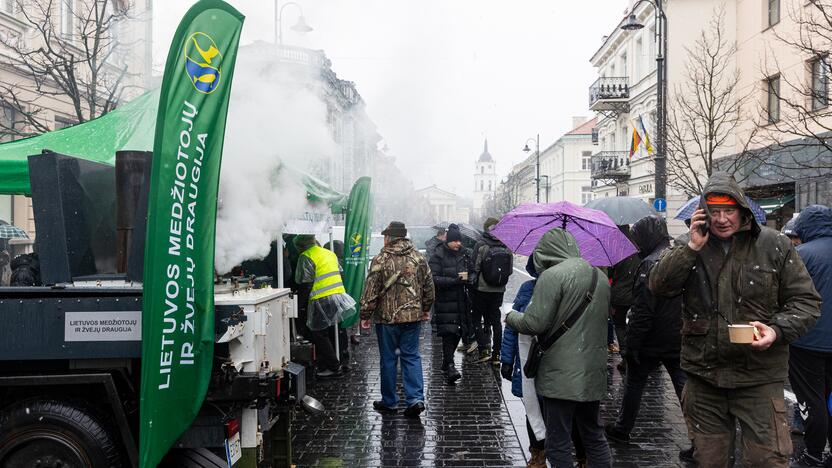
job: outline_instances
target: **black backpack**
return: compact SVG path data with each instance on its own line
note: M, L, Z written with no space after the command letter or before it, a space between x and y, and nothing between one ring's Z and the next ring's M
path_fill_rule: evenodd
M512 254L505 246L499 245L497 246L491 246L488 250L482 262L481 273L482 277L486 283L492 286L505 286L513 270Z

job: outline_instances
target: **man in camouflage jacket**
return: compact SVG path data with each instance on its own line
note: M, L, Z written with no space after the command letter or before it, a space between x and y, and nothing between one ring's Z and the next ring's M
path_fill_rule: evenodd
M380 254L372 260L360 305L362 326L368 327L370 320L375 321L381 364L381 386L382 400L372 402L378 412L395 412L398 401L396 389L397 373L397 360L401 359L403 383L407 406L404 413L408 417L418 418L420 413L425 410L421 358L419 351L420 322L429 319L429 313L435 297L432 275L424 256L414 247L409 239L405 238L407 231L404 223L393 221L382 233L385 237L385 245Z

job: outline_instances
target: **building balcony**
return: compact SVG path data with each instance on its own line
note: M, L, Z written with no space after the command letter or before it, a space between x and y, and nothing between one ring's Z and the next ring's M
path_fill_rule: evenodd
M629 98L629 90L628 77L600 77L589 87L589 108L595 112L614 111L622 112L622 108L627 107Z
M617 181L629 179L631 172L629 154L627 151L602 151L593 155L591 159L591 178L597 180L613 180Z

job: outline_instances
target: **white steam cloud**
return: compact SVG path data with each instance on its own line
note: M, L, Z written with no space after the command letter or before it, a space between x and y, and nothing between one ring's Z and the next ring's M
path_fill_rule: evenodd
M309 171L323 160L336 155L336 147L327 124L327 106L315 93L318 83L310 82L313 72L294 76L277 62L258 62L244 46L239 54L230 101L219 191L220 201L217 217L215 267L218 273L224 274L243 261L265 257L270 249L270 243L278 238L282 227L287 220L311 209L306 200L306 192L298 178L281 167L285 164L302 171Z

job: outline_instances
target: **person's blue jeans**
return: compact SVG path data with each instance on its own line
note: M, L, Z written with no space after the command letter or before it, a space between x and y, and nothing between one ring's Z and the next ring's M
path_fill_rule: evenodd
M397 384L397 365L399 360L401 361L403 385L407 407L424 401L424 387L421 358L419 353L420 321L400 324L376 324L376 330L380 356L382 405L393 409L398 405ZM395 354L397 349L400 351L399 355Z

